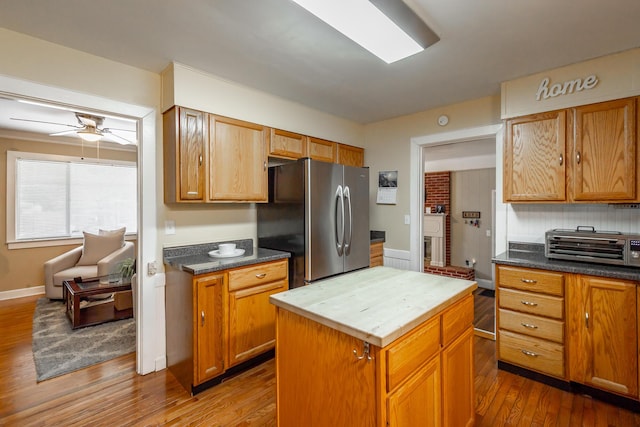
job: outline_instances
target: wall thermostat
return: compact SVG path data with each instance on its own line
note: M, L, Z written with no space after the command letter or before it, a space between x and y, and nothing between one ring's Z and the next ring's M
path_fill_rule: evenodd
M449 118L448 120L448 116L444 115L441 115L438 119L438 123L440 126L444 126L448 124Z

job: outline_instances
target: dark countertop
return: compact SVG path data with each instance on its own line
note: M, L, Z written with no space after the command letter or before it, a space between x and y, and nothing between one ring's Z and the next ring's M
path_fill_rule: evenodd
M508 265L541 269L562 272L573 273L605 277L636 281L640 281L640 268L608 265L585 262L570 261L546 258L544 254L544 244L509 242L509 249L505 252L491 259L493 263L503 265Z
M386 233L387 232L383 231L370 230L370 242L373 243L383 242L383 244L386 240Z
M283 259L290 258L290 253L281 251L252 247L252 239L239 241L231 241L236 243L238 248L245 249L245 253L241 256L229 258L216 258L208 256L208 252L217 249L219 243L214 243L191 245L169 248L164 248L163 253L164 263L195 275L205 274L229 269Z

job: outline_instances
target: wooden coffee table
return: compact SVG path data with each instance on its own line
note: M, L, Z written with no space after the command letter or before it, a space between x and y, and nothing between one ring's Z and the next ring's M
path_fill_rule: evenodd
M129 318L133 316L133 309L116 310L112 301L81 308L80 303L82 299L90 296L131 290L131 282L123 283L119 282L113 283L102 283L98 280L77 283L73 280L63 281L63 298L66 302L66 312L72 324L72 329L94 325L106 322Z

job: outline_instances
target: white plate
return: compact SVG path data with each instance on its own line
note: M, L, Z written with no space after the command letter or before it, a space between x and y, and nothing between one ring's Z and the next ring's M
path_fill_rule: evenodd
M227 258L240 256L244 254L245 253L245 249L237 249L233 252L228 254L222 254L218 251L220 250L215 250L208 252L208 255L215 258Z

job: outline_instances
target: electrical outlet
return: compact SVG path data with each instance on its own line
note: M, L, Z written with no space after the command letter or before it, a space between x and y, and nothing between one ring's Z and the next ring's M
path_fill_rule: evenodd
M165 223L165 234L168 235L174 235L176 231L175 230L175 221L173 220L166 220Z
M147 266L147 274L150 276L152 276L156 274L157 272L157 266L155 261L151 261L153 262L149 262Z
M492 230L488 229L486 231L486 237L491 237L491 231Z

